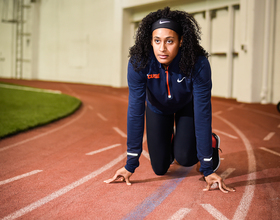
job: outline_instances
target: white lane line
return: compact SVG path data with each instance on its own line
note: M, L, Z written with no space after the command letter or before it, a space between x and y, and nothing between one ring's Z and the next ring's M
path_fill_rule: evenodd
M0 84L0 87L5 88L19 90L29 91L38 92L50 93L61 94L61 91L57 90L54 90L42 89L30 87L20 86L14 85Z
M74 95L72 96L78 97L76 98L81 99L79 95L75 94L77 93L73 91L68 85L64 84L63 83L63 87L71 93Z
M127 135L117 127L113 127L114 130L123 137L126 138L127 138Z
M247 108L243 108L243 109L254 112L260 114L272 117L279 119L280 119L280 117L278 115L270 114L272 113L263 112L258 110Z
M143 156L145 156L149 161L150 159L150 157L148 152L144 150L142 152Z
M124 153L109 163L95 171L90 174L71 184L66 186L59 190L35 202L11 214L3 218L3 220L9 220L18 218L34 210L51 201L63 195L73 189L79 186L95 177L105 171L109 169L125 158L126 158L126 153Z
M235 105L234 103L233 107L236 108L242 108L240 109L250 111L260 114L265 115L270 117L274 117L275 118L280 119L280 117L278 113L277 115L261 111L249 108L244 107L243 103L242 105ZM231 106L232 104L223 103L222 101L215 101L215 103L226 106Z
M275 155L280 156L280 153L276 152L266 148L262 147L259 148L265 151L269 152Z
M234 168L229 168L223 172L220 176L221 178L225 179L232 173L237 169Z
M251 183L245 187L245 191L237 208L234 215L233 220L236 220L245 219L247 214L254 195L255 188L256 182L256 161L253 149L249 141L245 135L233 124L222 117L217 115L213 115L223 121L225 123L229 125L240 137L243 142L246 149L248 160L248 174L247 181Z
M29 138L24 140L11 145L5 146L7 147L0 148L0 152L14 147L28 142L44 136L57 131L58 130L59 130L73 123L82 117L85 113L87 108L84 108L83 112L78 116L67 123L66 123L63 125L54 129L38 135L31 138Z
M229 137L233 139L237 139L239 138L235 136L222 131L215 129L213 129L213 131L224 135Z
M218 115L222 113L222 111L219 111L212 114Z
M103 98L101 97L106 97L107 99L111 99L123 102L128 103L128 99L127 98L125 99L121 97L117 96L108 95L104 94L99 94L100 97Z
M233 218L233 220L238 220L245 219L249 209L251 203L254 196L255 185L256 179L256 173L250 173L247 178L248 182L251 182L248 184L254 184L246 186L245 191L243 194L242 198L237 209Z
M103 120L103 121L107 121L109 120L102 115L103 114L97 113L97 116Z
M220 176L222 179L225 179L232 173L237 169L234 168L229 168L223 172ZM211 189L214 189L218 187L218 183L215 182L211 187Z
M169 218L168 220L180 220L184 218L191 210L191 209L186 208L182 208L180 209Z
M228 218L227 218L220 212L212 206L209 204L201 204L202 207L212 215L215 219L220 220L228 220Z
M43 171L41 170L33 170L35 171L31 171L31 172L20 175L17 176L6 180L0 181L0 185L3 185L17 180L33 175Z
M266 141L270 140L275 134L275 132L271 132L262 140Z
M116 145L112 145L98 150L87 153L85 154L88 155L92 155L108 150L114 148L118 146L121 146L121 144L114 144Z

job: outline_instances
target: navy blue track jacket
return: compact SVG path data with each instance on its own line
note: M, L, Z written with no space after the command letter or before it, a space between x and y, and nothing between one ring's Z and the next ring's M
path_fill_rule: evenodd
M128 74L127 74L129 90L129 100L127 116L127 160L125 168L130 172L134 172L139 165L139 160L142 150L142 143L144 128L145 101L150 109L155 112L161 114L171 114L176 112L193 100L194 108L195 132L197 144L197 156L201 164L200 171L206 176L210 175L213 171L212 164L212 129L211 90L212 86L210 65L207 58L203 56L198 57L191 77L187 78L184 74L179 71L180 49L177 55L166 70L157 60L152 52L151 57L147 67L138 72L135 71L131 63L128 64Z

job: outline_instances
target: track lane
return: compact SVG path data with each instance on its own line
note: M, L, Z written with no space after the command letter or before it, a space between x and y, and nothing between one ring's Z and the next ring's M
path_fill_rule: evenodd
M38 163L39 160L40 167L46 171L44 173L53 178L46 180L46 184L50 190L54 190L65 183L60 181L62 178L65 182L70 181L68 176L60 175L63 173L71 172L71 179L78 178L73 173L75 170L75 165L73 168L73 164L77 165L83 161L84 153L82 153L82 158L76 157L80 153L75 151L83 149L81 145L85 144L85 147L89 146L91 150L97 147L102 146L103 142L107 142L107 140L116 142L111 137L114 132L113 130L108 132L107 126L102 130L102 124L92 127L91 125L98 121L95 117L91 123L89 119L92 117L92 114L86 115L87 120L82 120L83 123L77 122L69 131L69 128L59 132L59 135L53 135L43 142L42 141L42 136L50 136L51 132L44 133L47 135L42 135L37 138L29 139L26 142L19 142L20 148L16 149L10 149L10 151L6 153L2 153L0 157L5 158L6 163L10 166L5 169L3 162L1 165L1 169L8 171L13 172L23 166L26 168L31 164ZM18 195L11 200L9 200L13 203L14 199L20 201L27 200L26 195L21 196L18 194L28 194L28 190L24 192L23 191L9 188L12 190ZM107 159L95 160L95 163L88 159L88 163L86 167L90 167L91 170L96 168L92 165L95 164L98 166L105 163ZM12 154L14 158L10 158L10 162L16 158L17 163L11 168L9 162L9 158L8 154ZM10 204L6 201L5 207L1 206L5 211L9 210ZM44 191L43 190L34 188L30 191ZM55 187L53 189L48 182L54 183ZM81 176L83 172L77 170L76 172ZM1 194L3 200L8 200L10 199L5 199L5 195ZM40 193L37 198L35 195L35 199L40 197L44 194ZM25 154L26 159L21 158L22 154ZM110 161L110 156L116 156L110 153L108 157ZM40 156L33 157L36 153ZM125 152L123 147L120 151L124 152ZM43 184L42 178L39 184ZM2 188L3 192L9 192ZM110 139L105 139L108 135ZM46 156L47 161L43 161ZM116 137L117 141L121 138ZM95 146L93 142L98 143ZM54 173L48 171L50 170L54 171ZM36 150L33 146L37 146ZM4 210L1 214L5 214ZM119 149L117 154L119 154L120 150ZM4 176L0 175L2 179ZM109 132L109 135L105 134ZM82 170L86 172L86 169ZM24 199L20 198L24 196ZM30 147L30 142L32 142ZM34 200L33 195L32 198Z
M133 184L130 188L123 184L104 184L103 180L108 178L114 173L115 169L124 165L124 160L111 169L101 174L97 179L93 179L62 196L24 216L24 219L62 218L68 216L84 219L99 219L102 215L112 219L120 219L130 212L170 178L174 178L174 171L163 177L158 177L153 174L148 160L142 155L140 160L141 165L132 177ZM201 204L209 204L229 219L233 218L240 200L248 183L248 171L247 154L240 138L234 140L230 137L216 132L221 136L223 152L221 156L225 158L218 172L221 174L230 167L235 167L235 171L231 173L226 182L233 186L237 187L237 193L224 195L217 190L205 193L201 191L206 184L199 180L201 176L193 168L188 176L177 187L146 219L166 219L182 208L190 210L186 215L186 219L196 218L200 216L206 219L214 219ZM275 116L273 120L268 119L269 115L249 111L247 105L232 104L225 101L226 105L218 103L213 100L213 112L220 112L219 116L223 117L239 128L249 140L253 147L257 162L257 169L255 183L256 188L252 204L247 215L251 218L270 216L275 217L279 212L275 207L279 207L276 195L280 190L278 185L279 181L278 175L279 171L275 164L279 163L278 157L267 156L271 153L259 149L260 145L269 149L279 152L279 146L274 142L279 136L279 120ZM119 135L112 129L107 128L112 120L114 126L120 127L124 132L126 128L125 118L108 117L110 110L104 101L106 96L111 101L115 101L111 110L120 109L115 115L126 115L126 101L127 93L122 91L113 95L107 89L91 91L89 85L84 91L80 85L68 85L78 95L82 97L86 106L91 106L89 117L106 125L99 134L104 133L107 142L111 136L117 141L112 144L123 142L123 150L125 151L125 139ZM42 185L47 188L49 184L47 180L49 175L54 175L53 181L59 184L57 173L64 174L65 183L71 183L69 172L75 180L97 167L105 164L104 160L117 156L120 152L113 149L99 154L85 163L81 163L87 156L80 154L75 160L75 146L80 144L84 154L91 151L84 152L89 149L97 150L103 148L99 145L103 140L98 135L86 138L91 135L86 132L86 137L80 140L78 139L72 143L69 154L74 156L69 158L77 166L71 170L69 162L64 165L66 159L53 165L47 174L46 181ZM218 120L213 118L213 128L235 136L234 130ZM262 137L256 136L258 131L268 134L267 129L271 128L271 124L278 129L270 141L264 142ZM89 130L93 128L88 126L90 119L86 123L82 123L74 133L80 129ZM108 123L98 117L97 112L108 118ZM53 152L53 158L64 158L62 157L54 156L62 151ZM99 96L103 103L94 102ZM33 195L41 192L31 191L27 193ZM215 204L211 203L215 197ZM258 209L260 205L265 208ZM90 141L94 142L90 147ZM146 151L146 143L143 147ZM10 195L11 199L16 197ZM270 165L266 162L270 160ZM275 201L273 205L270 201ZM61 142L56 145L64 144ZM29 182L26 186L27 191Z

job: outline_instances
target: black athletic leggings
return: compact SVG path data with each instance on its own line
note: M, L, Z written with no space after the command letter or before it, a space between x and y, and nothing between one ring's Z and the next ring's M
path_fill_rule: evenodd
M198 162L196 146L196 142L194 126L194 118L193 105L191 101L190 103L185 106L185 107L174 114L167 115L163 115L155 113L147 107L146 114L146 119L147 141L152 167L154 171L157 175L164 175L167 171L175 156L176 161L183 166L192 166ZM175 132L174 129L174 120L175 122Z

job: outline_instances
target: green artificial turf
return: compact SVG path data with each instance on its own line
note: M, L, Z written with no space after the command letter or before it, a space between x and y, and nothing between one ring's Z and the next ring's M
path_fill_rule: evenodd
M50 93L50 92L44 90L40 90L34 91L22 90L25 88L29 89L32 87L12 86L12 88L8 88L2 87L8 84L0 83L0 138L15 134L28 129L43 125L67 116L73 113L80 107L81 103L79 99L63 94Z

